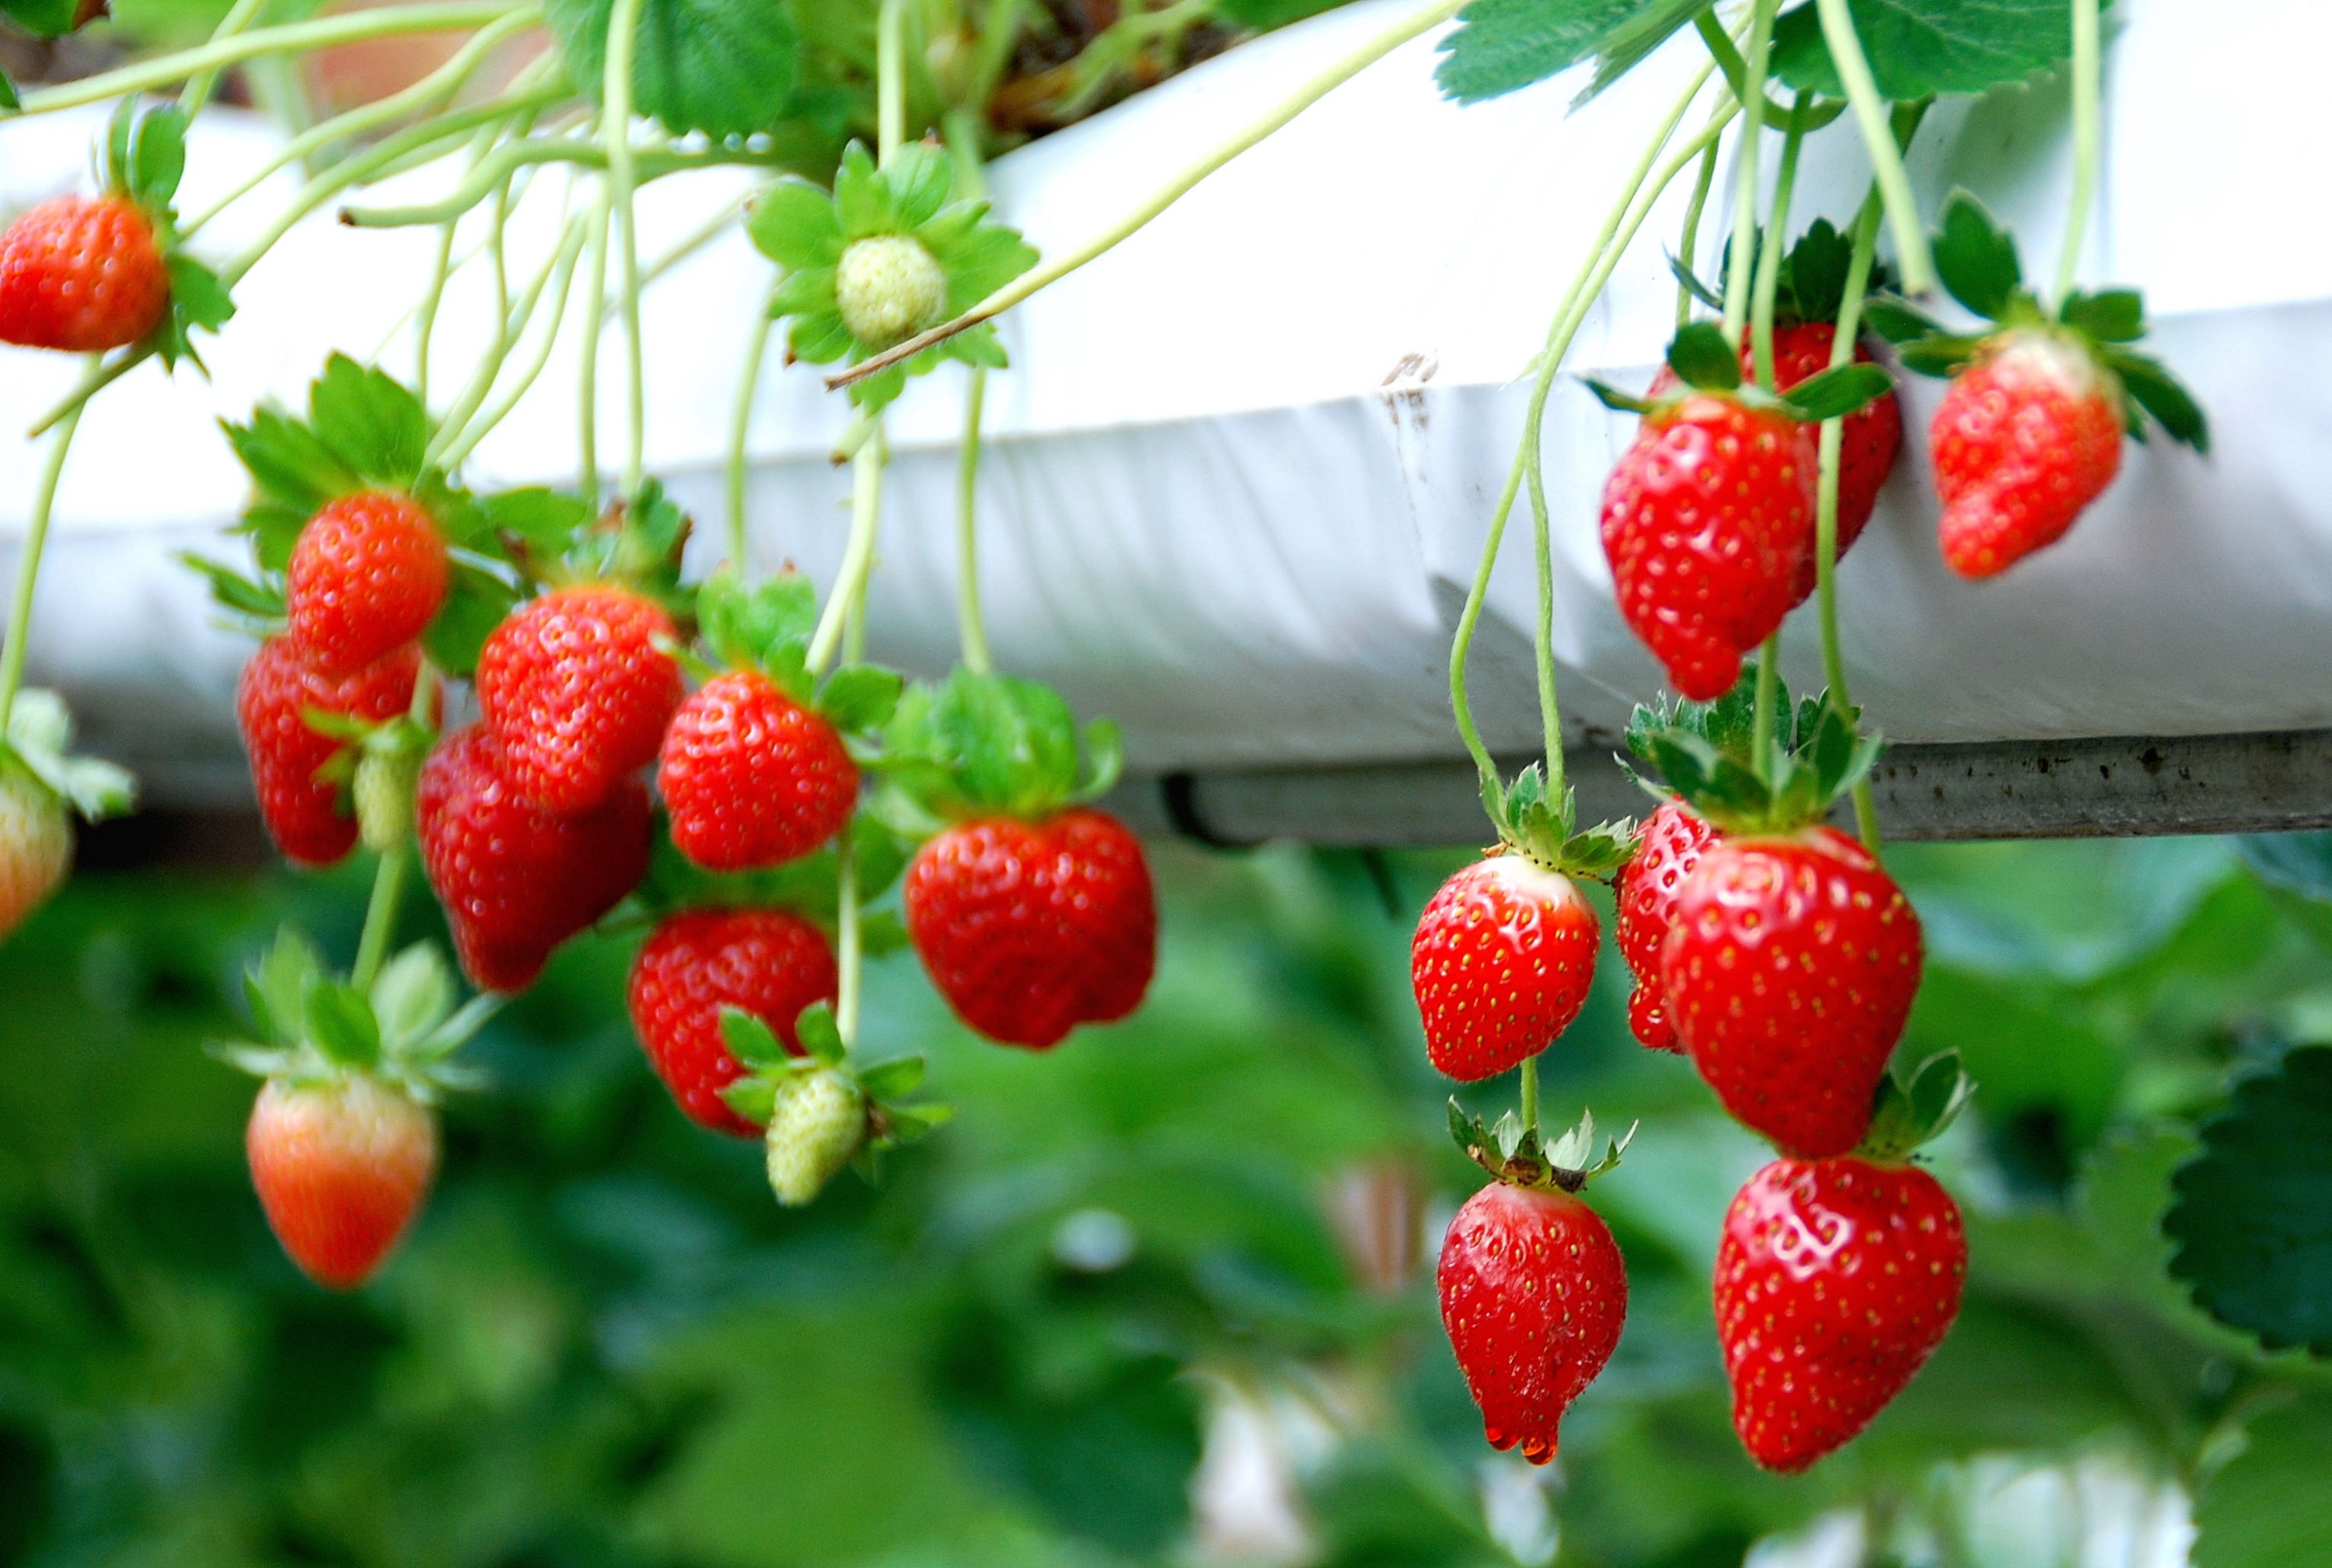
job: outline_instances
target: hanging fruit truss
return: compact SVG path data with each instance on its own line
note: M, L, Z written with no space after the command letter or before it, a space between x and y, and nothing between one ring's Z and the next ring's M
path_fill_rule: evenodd
M377 856L373 905L348 973L287 931L250 978L251 1040L219 1049L265 1080L249 1127L252 1173L282 1244L320 1284L360 1284L397 1240L435 1171L435 1099L464 1085L459 1047L583 931L642 931L628 999L646 1054L686 1114L713 1132L761 1139L779 1201L807 1204L841 1167L930 1133L947 1108L914 1099L921 1063L860 1049L863 965L908 945L961 1019L993 1041L1037 1050L1139 1008L1154 963L1155 904L1139 841L1094 803L1118 778L1116 731L993 667L980 618L974 497L986 378L1008 368L993 319L1107 251L1356 72L1444 24L1442 86L1473 102L1588 64L1596 93L1680 33L1706 58L1641 152L1537 354L1527 416L1455 636L1449 695L1494 846L1434 897L1417 929L1412 972L1431 1061L1461 1082L1517 1073L1521 1106L1488 1126L1451 1108L1457 1141L1495 1179L1458 1214L1439 1263L1444 1319L1494 1446L1552 1458L1563 1410L1611 1354L1627 1307L1624 1261L1584 1195L1627 1141L1541 1132L1535 1061L1579 1014L1601 944L1582 878L1615 882L1638 1037L1688 1057L1730 1114L1777 1147L1726 1218L1714 1289L1740 1439L1761 1465L1797 1472L1855 1437L1950 1331L1966 1265L1957 1209L1913 1159L1974 1092L1952 1059L1888 1075L1923 968L1920 923L1883 865L1872 775L1884 750L1853 702L1837 632L1838 573L1903 442L1892 364L1951 382L1930 432L1945 560L1970 578L1997 576L2074 528L2136 438L2207 444L2204 415L2152 356L2138 295L2078 274L2098 160L2099 0L1982 5L1957 0L1431 0L1331 64L1081 246L1045 257L988 214L982 159L1210 48L1231 12L1175 5L1078 33L1055 14L882 2L862 34L800 38L782 6L651 0L447 0L275 24L241 0L206 45L0 101L25 115L118 100L93 190L34 207L0 236L0 340L89 356L80 385L33 431L46 447L0 666L5 918L20 920L65 872L68 823L124 806L126 780L68 753L62 706L20 686L42 545L81 410L144 359L198 375L205 334L234 330L234 291L292 223L354 186L430 166L448 193L425 206L348 210L355 225L435 228L435 267L416 281L415 381L334 356L299 411L263 405L225 434L252 477L244 561L190 560L256 639L237 709L266 825L299 865ZM1622 613L1682 700L1639 712L1627 741L1646 772L1645 819L1583 820L1562 747L1542 422L1574 338L1662 192L1689 181L1668 366L1649 386L1594 389L1640 424L1605 485L1601 531ZM642 360L642 186L723 166L768 174L737 221L777 268L738 388L717 569L683 573L692 524L645 470ZM466 36L429 77L301 133L275 167L332 153L245 252L209 257L204 214L174 211L188 126L230 66L428 32ZM961 663L943 681L912 684L862 657L889 451L884 415L909 380L951 360L966 367L959 538ZM2067 237L2045 282L2028 279L2014 240L1969 196L1917 211L1902 163L1931 100L2069 67L2076 154ZM854 410L840 452L854 483L848 547L823 599L802 575L747 576L743 433L769 335ZM1468 704L1467 657L1515 508L1527 504L1538 584L1535 664L1545 753L1515 773L1491 758ZM580 286L581 464L566 486L473 490L464 463L539 375ZM466 378L429 381L435 310L456 264L490 270L498 310ZM1817 134L1855 139L1872 175L1844 227L1792 213L1801 154ZM568 171L556 244L533 276L511 276L502 241L512 210L550 167ZM435 950L387 951L415 861L446 914L469 1001ZM1821 626L1825 688L1785 691L1773 638L1809 599ZM552 44L483 100L464 91L502 44L541 27ZM1695 253L1709 202L1731 204L1720 253ZM621 445L597 451L600 400L620 406ZM483 216L484 244L457 259L456 231ZM869 908L896 881L903 919Z

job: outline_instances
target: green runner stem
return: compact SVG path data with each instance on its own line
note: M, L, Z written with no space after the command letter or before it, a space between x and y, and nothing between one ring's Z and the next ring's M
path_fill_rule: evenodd
M905 139L904 43L903 0L883 0L878 12L877 54L878 115L877 167L889 167Z
M1742 129L1736 142L1735 220L1725 270L1723 330L1727 341L1738 349L1747 323L1751 292L1751 259L1755 244L1757 194L1760 181L1759 141L1766 103L1765 91L1773 24L1780 0L1753 0L1752 20L1744 55Z
M2101 55L2099 0L2072 0L2072 59L2074 156L2072 188L2062 249L2060 255L2053 304L2060 304L2071 290L2078 273L2093 203L2100 136Z
M724 469L728 536L727 555L741 575L746 571L748 532L746 503L747 453L750 421L768 346L775 323L769 301L765 301L749 330L746 349L733 401ZM779 283L772 282L770 293L772 301Z
M368 992L378 974L393 935L410 851L409 846L401 845L380 856L350 981L357 991Z
M1773 335L1779 272L1786 250L1787 225L1811 92L1801 91L1792 104L1755 277L1752 320L1753 360L1756 383L1768 391L1776 390Z
M1687 201L1677 254L1679 271L1690 275L1695 266L1698 234L1712 186L1719 148L1714 140L1702 154L1693 189ZM1696 296L1680 278L1677 284L1677 325L1680 328L1689 323Z
M985 629L980 590L977 481L980 453L981 427L988 373L985 368L974 368L970 373L966 400L965 426L958 469L958 529L959 617L961 663L976 674L987 674L993 667Z
M812 676L821 674L838 649L849 609L863 587L871 566L879 519L883 473L887 454L885 442L879 426L859 447L854 458L853 521L844 559L815 629L807 655L807 666Z
M644 0L613 0L606 47L601 130L607 149L611 243L620 228L621 312L626 346L626 442L620 494L627 500L637 493L644 472L645 395L637 235L634 199L636 174L632 139L633 65Z
M1937 286L1931 250L1889 120L1889 103L1880 93L1858 36L1847 0L1817 0L1818 15L1828 48L1846 91L1882 194L1888 225L1896 244L1904 293L1914 296L1930 293Z
M1825 678L1831 702L1844 713L1854 712L1842 654L1837 607L1838 501L1843 436L1843 419L1826 420L1821 427L1817 521L1817 603ZM1861 311L1883 209L1883 197L1875 182L1854 224L1851 255L1830 355L1831 367L1850 363L1854 356ZM1857 782L1852 794L1859 837L1875 854L1881 843L1872 790L1867 779Z
M597 367L605 320L607 246L612 211L609 186L603 179L594 204L587 236L588 264L581 334L578 342L578 481L587 502L596 510L599 502L601 479L597 453Z
M1753 761L1757 777L1770 783L1773 776L1772 753L1774 741L1774 704L1779 693L1779 630L1767 637L1761 647L1754 692L1754 707L1753 720Z
M242 34L268 0L235 0L234 4L212 33L211 42L215 43ZM214 68L189 78L181 94L180 107L190 123L206 104L215 87L219 72Z
M863 938L854 840L851 825L846 825L836 842L837 917L837 986L835 1016L836 1028L846 1051L855 1049L857 1044L863 975Z
M1520 1118L1525 1130L1536 1129L1539 1123L1538 1057L1534 1055L1524 1059L1521 1066L1520 1079Z
M63 466L86 403L86 397L73 404L57 425L34 497L18 559L9 617L0 649L0 738L7 735L14 698L21 686L28 651L29 635L36 585Z

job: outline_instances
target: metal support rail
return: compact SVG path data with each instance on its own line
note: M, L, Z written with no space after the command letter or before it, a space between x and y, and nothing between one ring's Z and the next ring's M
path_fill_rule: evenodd
M1903 745L1888 749L1872 779L1881 823L1889 839L1917 841L2218 834L2332 828L2332 730L2199 736ZM1286 837L1328 845L1443 845L1477 842L1486 835L1471 766L1458 760L1193 773L1128 779L1107 803L1143 833L1180 833L1209 844L1245 845ZM1644 814L1649 802L1619 766L1611 743L1580 747L1566 757L1582 821Z

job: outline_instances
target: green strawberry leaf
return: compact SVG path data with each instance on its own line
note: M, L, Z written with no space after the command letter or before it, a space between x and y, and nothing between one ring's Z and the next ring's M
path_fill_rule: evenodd
M170 282L172 311L179 320L181 331L197 328L215 331L234 317L236 308L228 290L214 272L184 252L173 251L166 257L166 267Z
M339 1066L369 1067L379 1060L382 1042L379 1027L366 999L347 985L315 973L309 978L302 1011L308 1039L328 1062Z
M1786 323L1834 322L1843 302L1846 282L1851 268L1852 241L1826 218L1817 218L1785 254L1776 278L1776 320Z
M1480 102L1535 83L1582 62L1607 53L1639 58L1710 5L1711 0L1476 0L1459 14L1459 25L1443 39L1436 79L1445 95L1462 103Z
M1949 293L1972 312L1995 321L2006 315L2023 282L2014 239L1971 194L1960 188L1950 195L1933 247L1938 277Z
M816 588L804 574L788 569L749 588L732 564L723 563L698 589L697 614L702 639L718 659L733 667L760 670L771 675L798 703L811 695L806 670L807 649L818 617Z
M2142 295L2135 290L2119 289L2089 293L2076 291L2068 296L2060 308L2059 320L2105 344L2134 342L2146 334Z
M1944 332L1940 323L1898 297L1889 294L1875 294L1864 304L1863 318L1864 324L1890 342L1901 343Z
M1643 415L1650 413L1658 406L1653 400L1628 392L1592 377L1582 377L1581 380L1601 404L1613 411Z
M299 532L314 512L336 497L358 492L362 483L311 427L276 408L263 405L254 409L247 425L221 422L231 446L253 480L255 495L244 513L243 527L253 535L255 554L262 569L280 572L287 566Z
M1696 301L1707 309L1721 311L1723 308L1722 295L1698 276L1675 253L1669 252L1666 257L1668 269L1675 281Z
M664 0L642 11L634 46L633 87L636 111L657 120L676 136L700 131L718 139L778 130L792 113L800 68L800 39L791 9L781 0ZM605 82L606 41L613 9L612 0L548 0L543 13L569 78L585 99L597 104Z
M1853 413L1893 391L1893 383L1885 369L1876 364L1851 362L1830 368L1795 385L1782 398L1793 416L1804 423L1818 423Z
M1998 85L2020 82L2053 69L2071 55L2069 9L2063 0L1849 0L1849 11L1882 96L1902 103L1944 93L1978 93ZM1815 5L1804 4L1779 17L1774 29L1770 70L1786 86L1842 99L1845 91L1824 41Z
M860 942L862 951L866 957L879 959L905 950L910 944L910 936L903 922L895 913L887 910L862 913L860 926Z
M833 181L833 203L839 230L846 241L879 234L902 232L905 226L899 218L889 185L877 167L874 157L864 142L854 140L845 148Z
M817 693L817 707L836 728L847 733L878 732L889 721L897 704L904 682L897 673L874 664L844 665L828 675Z
M2320 1387L2279 1387L2261 1377L2233 1401L2227 1420L2242 1419L2241 1444L2227 1444L2232 1455L2203 1478L2194 1506L2193 1568L2296 1568L2322 1563L2332 1554L2332 1526L2323 1505L2326 1475L2332 1472L2332 1397Z
M283 1046L297 1047L304 1038L306 999L311 985L323 974L321 955L304 934L287 925L280 929L276 941L245 977L245 996L253 1014L254 1029Z
M970 200L951 206L917 231L917 236L949 275L949 311L958 315L1037 264L1040 253L1013 228L987 220L988 203Z
M1947 378L1955 376L1973 361L1987 339L1975 335L1938 334L1903 344L1898 352L1898 360L1907 368L1922 375Z
M397 954L382 966L368 992L369 1008L377 1022L383 1052L393 1056L426 1036L453 1012L455 996L454 979L443 957L431 943L418 942Z
M826 1066L836 1066L843 1061L846 1052L831 1009L827 1003L819 1002L806 1008L797 1021L797 1034L804 1049L812 1059Z
M2192 1286L2197 1305L2219 1321L2255 1334L2270 1351L2302 1344L2318 1356L2332 1355L2332 1208L2323 1198L2332 1188L2332 1047L2315 1046L2289 1051L2277 1069L2240 1082L2228 1109L2201 1128L2201 1152L2173 1178L2174 1199L2162 1229L2178 1247L2169 1264L2171 1275Z
M1875 1095L1872 1120L1856 1152L1878 1160L1901 1160L1945 1132L1974 1096L1977 1085L1964 1072L1958 1053L1947 1050L1920 1062L1907 1081L1889 1073L1882 1077Z
M2157 421L2173 438L2207 455L2210 450L2210 433L2206 416L2195 399L2159 360L2122 349L2107 349L2102 358L2119 376L2129 397Z
M925 1075L926 1060L919 1055L892 1059L860 1070L857 1076L862 1091L871 1099L879 1102L895 1099L912 1092L920 1085Z
M1727 393L1739 388L1742 379L1738 352L1714 322L1695 322L1678 329L1667 351L1667 362L1680 381L1696 389Z
M455 560L450 572L447 597L422 638L424 650L439 670L465 680L473 674L485 641L516 605L520 595L508 583L466 560Z
M402 487L411 484L421 471L432 431L428 416L413 393L379 368L362 367L347 355L333 353L310 390L310 422L317 436L351 473L369 483Z
M783 1069L794 1058L763 1019L740 1008L725 1004L720 1009L719 1026L722 1037L730 1051L748 1067L764 1073Z
M573 548L580 532L593 521L591 506L580 496L543 487L528 487L480 497L475 507L478 532L513 542L528 558L545 561L560 559Z
M5 69L0 69L0 110L12 111L21 110L22 100L15 83ZM9 11L8 5L0 5L0 11Z

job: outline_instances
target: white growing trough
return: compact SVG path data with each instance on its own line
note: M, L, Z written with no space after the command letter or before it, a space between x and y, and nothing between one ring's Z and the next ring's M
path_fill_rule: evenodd
M1207 835L1388 841L1471 837L1480 831L1446 700L1448 641L1523 419L1527 364L1624 173L1697 62L1687 39L1574 113L1570 77L1465 110L1437 95L1430 39L1364 72L1112 253L1001 320L1015 368L991 380L982 479L983 575L998 659L1123 722L1139 785L1129 808ZM2293 197L2332 10L2303 0L2126 0L2107 56L2105 165L2084 279L2144 288L2163 353L2210 408L2217 446L2207 460L2163 442L2130 449L2120 481L2064 543L1992 584L1963 584L1939 562L1921 433L1940 386L1906 378L1907 449L1875 521L1840 573L1845 644L1857 696L1901 750L1881 788L1883 809L1910 834L2190 830L2331 824L2332 657L2332 396L2306 368L2332 359L2332 209ZM215 381L139 369L93 406L67 475L33 645L33 676L67 691L92 736L171 800L221 799L241 788L228 701L244 645L216 630L174 550L215 546L244 486L211 421L268 394L292 402L331 348L404 368L429 232L347 230L323 215L301 226L242 287L243 312L207 352ZM1072 246L1400 10L1403 0L1370 0L1254 42L998 164L999 209L1047 251ZM648 298L648 463L720 537L722 450L744 328L769 272L733 231L661 280ZM1616 615L1594 523L1601 479L1631 427L1566 379L1546 425L1565 712L1582 756L1595 756L1658 675ZM917 384L898 405L871 620L874 655L936 672L953 652L953 485L962 385L952 370ZM2070 167L2062 93L2049 83L1940 105L1914 150L1913 180L1929 211L1965 185L2014 226L2034 274L2053 263ZM755 557L829 576L841 552L848 473L828 460L845 413L814 371L770 358L752 427L750 495ZM1655 212L1580 333L1571 368L1640 385L1671 330L1681 181ZM1477 703L1493 747L1520 753L1534 743L1528 538L1514 529L1476 651ZM573 353L567 348L477 456L478 483L567 481L577 464ZM34 199L76 178L97 121L78 117L0 126L0 203ZM1868 174L1850 121L1809 142L1794 221L1850 215ZM214 115L196 130L183 207L196 208L272 142L263 126ZM735 177L683 176L645 196L649 253L747 188ZM0 349L0 427L21 427L65 390L72 363ZM466 375L485 299L467 274L440 328L439 388ZM20 538L36 468L32 447L0 457L0 530ZM549 178L515 225L515 272L529 272L559 202ZM1810 610L1784 631L1787 673L1802 687L1821 678ZM620 356L602 362L601 455L617 449ZM222 252L258 227L258 210L215 225ZM1586 782L1625 804L1609 769Z

